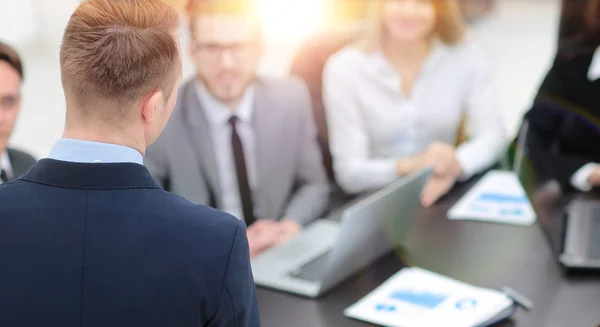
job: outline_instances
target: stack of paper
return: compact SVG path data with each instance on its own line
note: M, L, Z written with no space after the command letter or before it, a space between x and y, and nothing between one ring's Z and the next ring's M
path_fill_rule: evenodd
M394 327L468 327L481 326L498 318L502 312L512 312L513 301L502 292L475 287L432 272L417 268L404 268L375 290L355 304L345 310L345 316L383 326Z
M448 213L448 218L456 220L474 220L519 225L530 225L535 221L536 217L535 213L522 187L516 174L509 171L489 171Z

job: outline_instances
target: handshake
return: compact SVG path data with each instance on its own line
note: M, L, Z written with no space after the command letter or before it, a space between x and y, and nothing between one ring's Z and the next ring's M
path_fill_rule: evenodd
M452 146L439 142L434 142L424 151L419 154L409 158L400 159L396 166L396 170L399 176L405 176L429 167L433 167L433 173L426 185L421 196L421 201L423 206L428 207L432 205L452 188L456 181L463 173L463 169L457 158L456 149Z

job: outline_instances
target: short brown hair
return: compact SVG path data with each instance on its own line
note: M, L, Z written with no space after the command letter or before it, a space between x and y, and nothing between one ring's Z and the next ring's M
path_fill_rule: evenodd
M24 78L24 74L22 62L17 52L12 48L8 45L0 41L0 60L9 64L12 68L16 70L22 79Z
M444 44L455 44L462 41L468 29L460 10L460 6L457 0L432 0L436 14L436 21L434 29L435 34ZM369 16L374 25L368 40L367 48L373 48L374 43L378 43L383 31L383 23L381 18L382 14L383 6L387 0L370 0Z
M175 34L179 21L178 13L172 8L159 0L84 0L72 15L66 28L60 52L60 61L63 87L67 93L82 105L89 100L112 100L121 106L132 104L145 94L154 90L170 92L177 80L181 69L180 50Z

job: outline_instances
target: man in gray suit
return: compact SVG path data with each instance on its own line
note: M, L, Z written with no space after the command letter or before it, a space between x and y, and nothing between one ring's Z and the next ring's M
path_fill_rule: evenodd
M167 127L161 137L146 153L145 164L166 189L182 196L192 202L216 207L246 221L251 255L255 255L268 248L286 241L300 232L302 226L321 216L328 205L329 187L318 146L308 90L302 82L292 79L260 79L255 76L261 52L261 30L259 22L244 5L250 2L239 0L223 1L191 1L189 7L192 35L191 52L196 65L196 78L188 81L181 87L176 107Z
M10 47L0 41L0 184L19 177L25 174L36 162L34 158L26 153L12 148L8 148L8 140L12 133L19 111L21 102L20 89L23 78L23 68L22 63L17 53Z

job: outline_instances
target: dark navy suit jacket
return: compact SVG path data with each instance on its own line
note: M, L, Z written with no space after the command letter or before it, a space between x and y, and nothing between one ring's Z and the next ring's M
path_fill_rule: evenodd
M162 326L259 326L258 311L244 224L231 216L209 208L194 205L177 196L163 191L144 167L137 164L81 164L45 159L39 162L22 178L0 185L0 326L111 326Z

